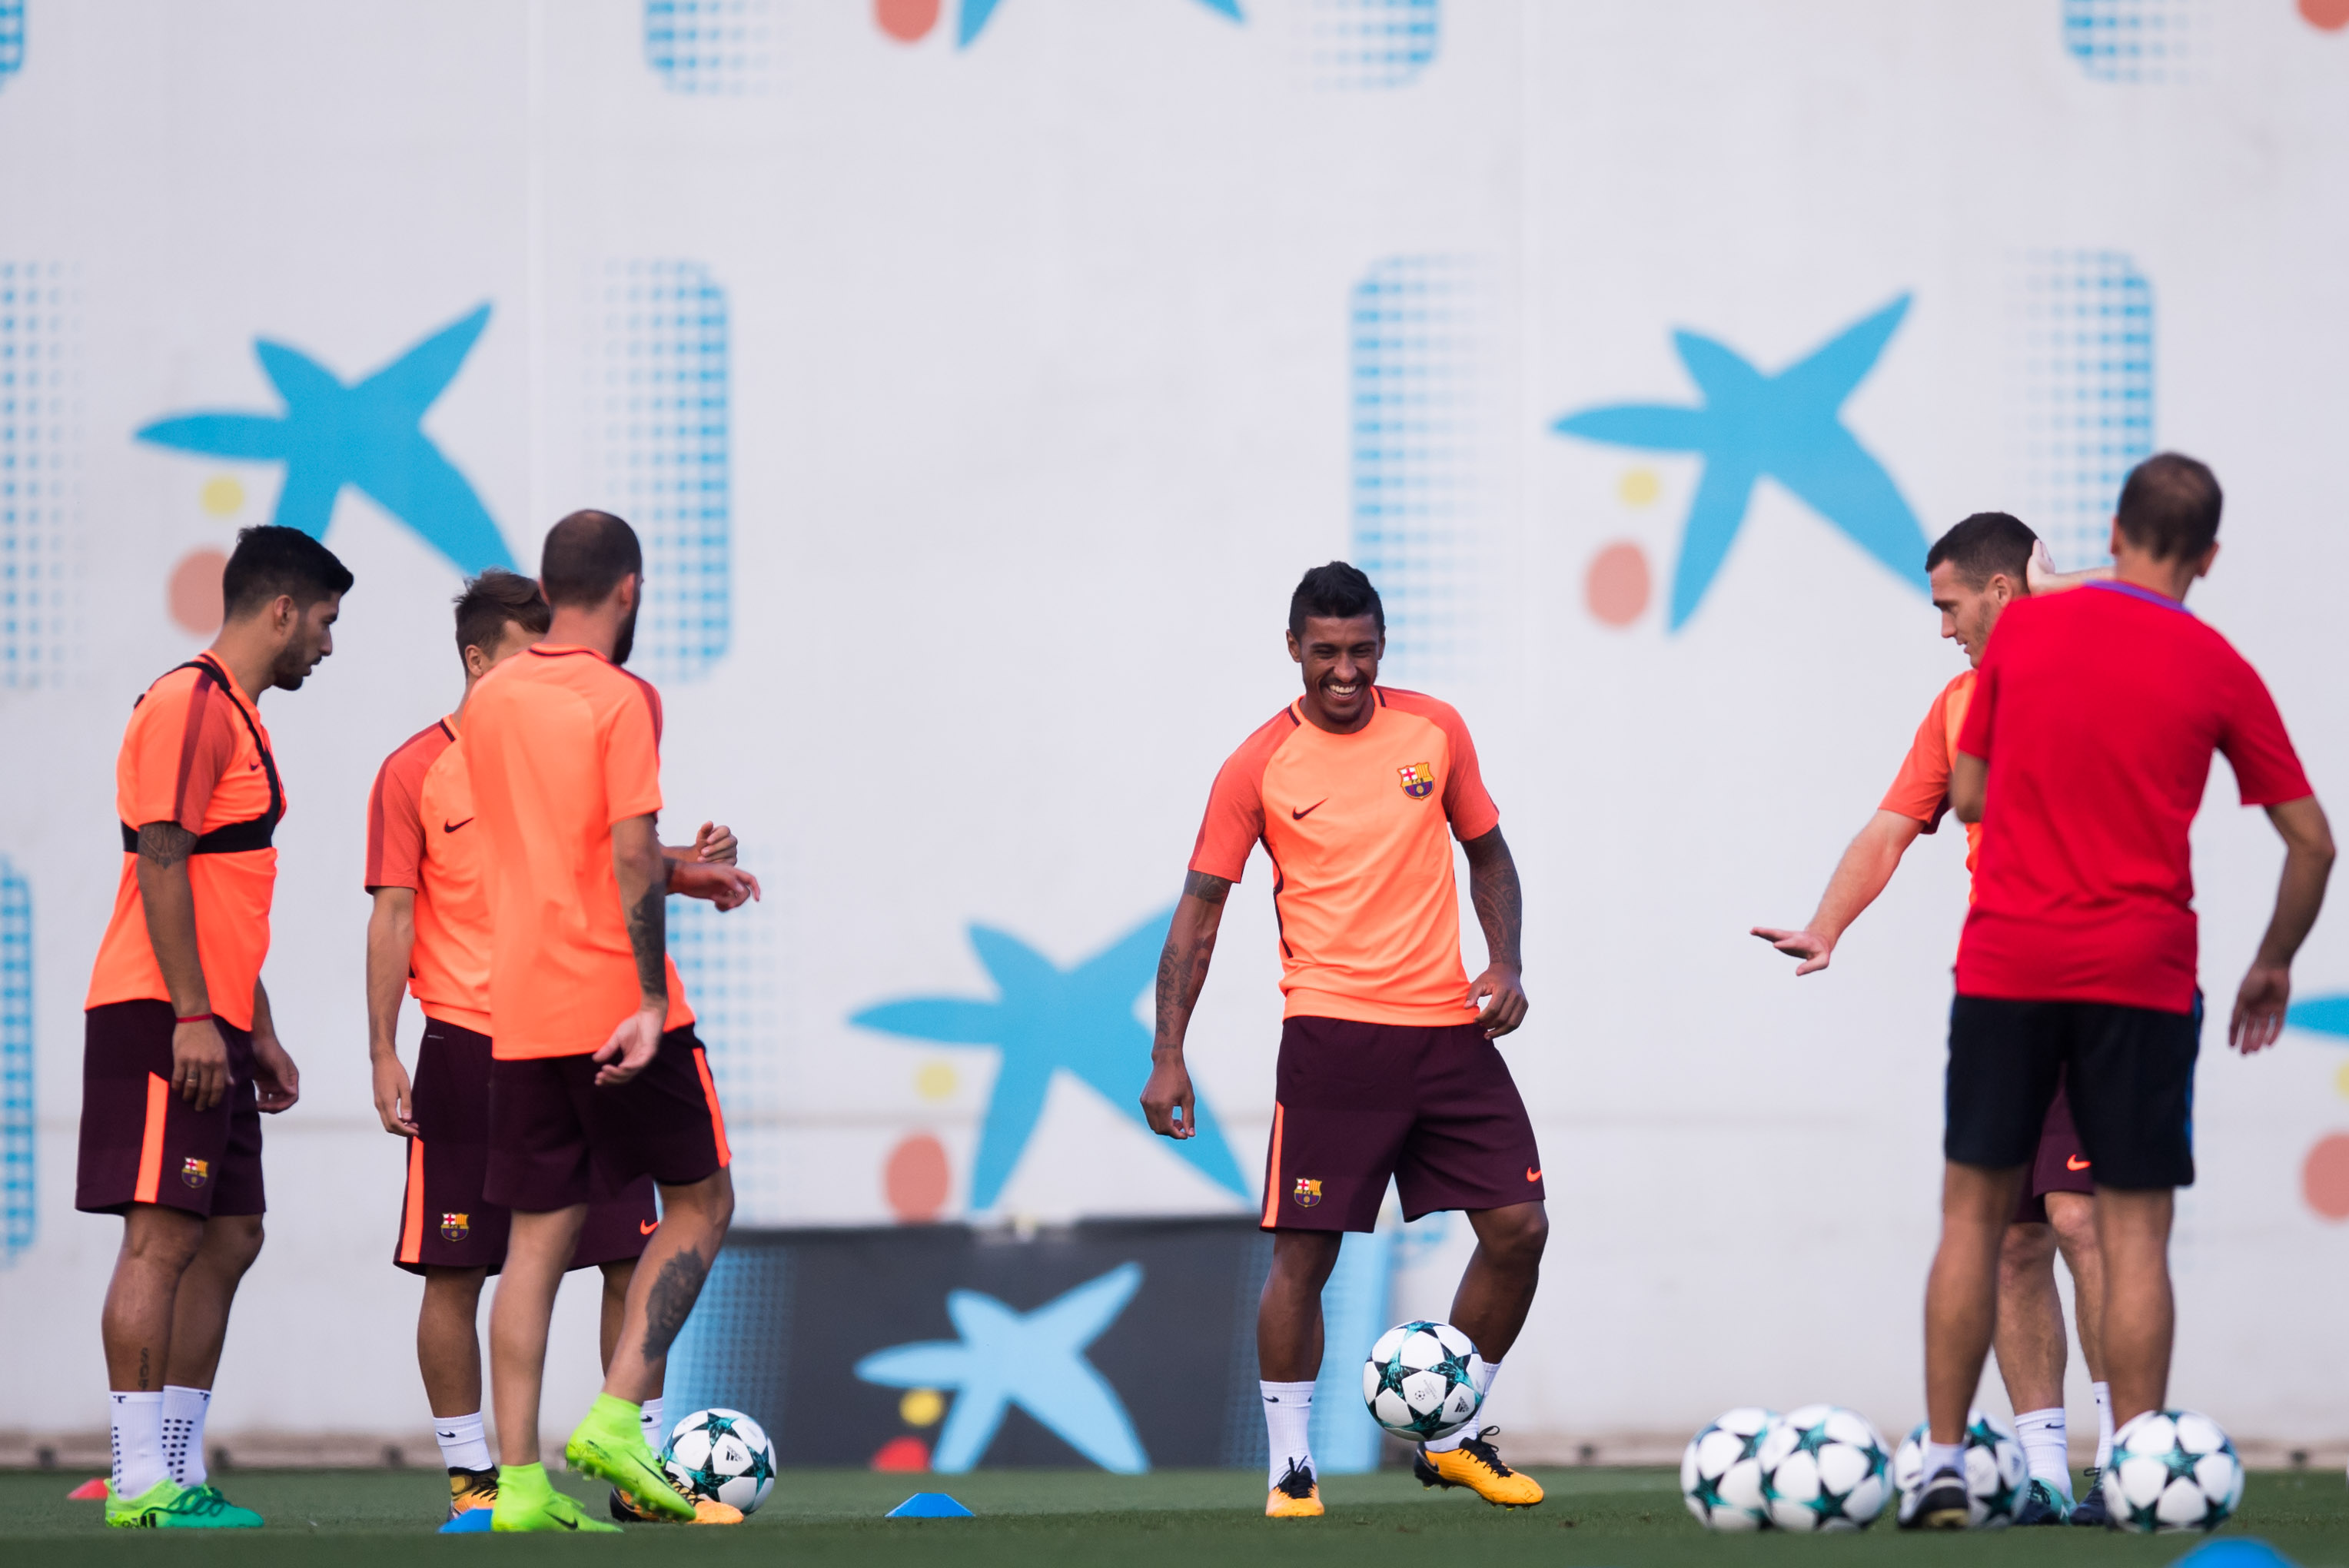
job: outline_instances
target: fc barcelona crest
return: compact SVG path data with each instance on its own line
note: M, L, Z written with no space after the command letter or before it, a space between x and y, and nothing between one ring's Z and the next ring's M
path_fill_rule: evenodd
M445 1239L454 1243L464 1240L469 1233L469 1214L461 1212L444 1212L440 1232Z
M1317 1205L1322 1200L1321 1182L1319 1179L1300 1178L1297 1180L1292 1193L1293 1199L1299 1206L1309 1208Z
M1427 798L1434 789L1435 779L1432 763L1421 762L1399 768L1401 787L1405 794L1412 799L1420 799Z
M181 1175L183 1184L191 1189L201 1189L208 1182L210 1174L208 1161L191 1157L184 1161Z

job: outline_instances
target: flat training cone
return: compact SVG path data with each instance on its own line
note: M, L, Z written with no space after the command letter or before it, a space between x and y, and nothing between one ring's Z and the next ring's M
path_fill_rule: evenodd
M493 1510L486 1507L469 1509L450 1519L438 1529L437 1533L487 1533L492 1532Z
M887 1518L974 1518L972 1511L948 1494L938 1492L920 1492L915 1494L888 1512Z
M74 1489L67 1494L69 1501L105 1501L109 1495L109 1482L108 1478L99 1477L90 1479Z

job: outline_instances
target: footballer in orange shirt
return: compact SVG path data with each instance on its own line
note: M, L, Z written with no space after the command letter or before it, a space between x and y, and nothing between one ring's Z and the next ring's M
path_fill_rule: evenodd
M329 551L299 530L269 526L243 530L222 573L223 624L209 649L156 681L133 707L116 768L121 851L117 895L88 989L76 1208L124 1216L124 1236L101 1320L112 1407L114 1467L105 1519L109 1525L172 1528L258 1527L260 1516L228 1504L206 1476L202 1433L233 1295L263 1243L262 1114L282 1112L298 1099L299 1074L276 1037L260 975L268 948L276 860L273 833L286 810L286 792L255 703L266 688L296 689L332 648L331 628L353 576Z
M1302 672L1304 693L1247 739L1217 775L1160 964L1153 1070L1142 1101L1152 1129L1175 1139L1192 1136L1194 1094L1182 1053L1227 894L1259 842L1272 865L1286 999L1261 1223L1274 1233L1273 1261L1260 1303L1257 1336L1269 1446L1268 1515L1306 1518L1322 1513L1307 1433L1322 1346L1320 1295L1346 1231L1371 1231L1391 1178L1409 1219L1437 1210L1466 1210L1477 1239L1449 1319L1477 1344L1486 1388L1521 1328L1534 1294L1547 1233L1542 1163L1528 1115L1493 1039L1519 1026L1528 1006L1520 981L1520 883L1464 723L1444 702L1375 684L1385 635L1381 602L1366 575L1342 562L1308 571L1292 597L1287 645ZM1507 1466L1474 1426L1419 1449L1413 1469L1425 1486L1465 1486L1494 1503L1523 1507L1541 1501L1541 1487ZM1462 964L1452 842L1464 845L1489 965L1472 983Z
M2106 1523L2097 1476L2109 1459L2113 1429L2100 1338L2104 1272L2096 1238L2093 1171L2059 1083L2017 1211L2002 1242L1996 1327L1998 1359L2031 1464L2032 1486L2018 1516L2024 1524ZM1826 969L1842 934L1884 890L1907 849L1919 835L1935 832L1947 810L1952 764L1979 664L2000 613L2015 597L2070 588L2097 573L2055 576L2035 533L2019 520L2001 511L1964 518L1934 544L1926 559L1932 598L1941 615L1941 635L1960 644L1970 663L1936 696L1879 808L1846 851L1811 921L1803 929L1754 928L1754 934L1799 960L1797 976ZM2060 1250L2074 1278L2077 1327L2099 1414L2100 1439L2081 1501L2073 1501L2063 1395L2066 1341L2053 1262ZM1965 824L1969 877L1977 864L1982 829Z
M574 1251L592 1198L647 1176L659 1186L663 1216L629 1284L604 1389L565 1446L566 1461L624 1492L631 1514L689 1521L696 1516L644 1441L641 1402L658 1395L665 1356L699 1294L731 1219L730 1158L714 1083L664 937L666 894L707 895L725 910L758 895L756 880L732 865L670 862L658 843L660 701L651 686L625 671L643 583L643 554L633 529L608 513L583 511L560 521L545 539L539 583L553 610L548 636L483 676L469 697L460 739L488 884L492 1049L485 1199L512 1211L505 1262L491 1319L492 1379L501 1454L493 1529L563 1532L606 1529L551 1487L540 1461L538 1418L545 1342L555 1291Z

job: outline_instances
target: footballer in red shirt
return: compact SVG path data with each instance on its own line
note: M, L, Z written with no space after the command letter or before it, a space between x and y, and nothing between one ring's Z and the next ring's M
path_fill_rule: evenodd
M2094 1171L2106 1277L2102 1337L2117 1425L2164 1406L2174 1320L2167 1258L2175 1189L2192 1183L2191 1098L2200 1017L2189 832L2215 750L2230 760L2243 804L2264 807L2287 848L2276 908L2230 1012L2229 1039L2246 1054L2271 1045L2283 1027L2292 961L2319 913L2333 852L2329 829L2262 681L2224 638L2184 608L2186 593L2215 560L2222 496L2211 470L2190 458L2162 453L2137 466L2122 490L2112 537L2114 576L2075 593L2010 605L1988 645L1959 741L1950 787L1953 812L1983 829L1975 893L1958 955L1947 1077L1943 1226L1927 1294L1926 1349L1930 1441L1918 1491L1903 1501L1903 1523L1961 1529L1969 1518L1960 1443L1993 1326L1998 1249L2060 1078Z

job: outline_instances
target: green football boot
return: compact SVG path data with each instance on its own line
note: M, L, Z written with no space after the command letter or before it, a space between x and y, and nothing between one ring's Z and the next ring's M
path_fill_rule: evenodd
M215 1487L207 1484L193 1488L183 1488L165 1476L134 1499L120 1499L109 1493L106 1504L105 1523L111 1528L196 1529L260 1529L264 1521L256 1512L231 1504Z
M682 1522L692 1522L696 1516L692 1502L678 1494L670 1477L644 1440L638 1406L608 1395L598 1395L586 1417L566 1442L564 1457L573 1470L606 1480L625 1494L646 1516Z
M496 1501L492 1508L491 1529L497 1532L621 1533L619 1526L587 1517L572 1499L554 1489L542 1465L500 1466Z

